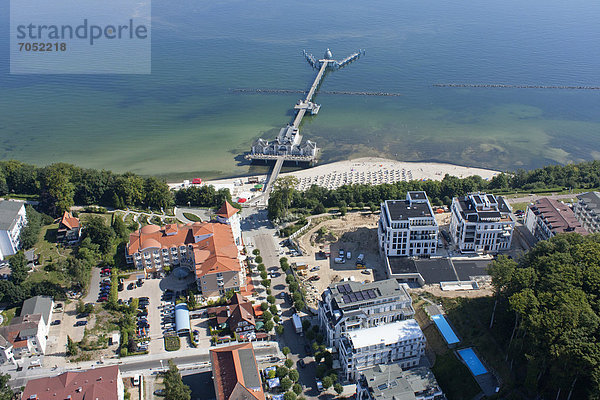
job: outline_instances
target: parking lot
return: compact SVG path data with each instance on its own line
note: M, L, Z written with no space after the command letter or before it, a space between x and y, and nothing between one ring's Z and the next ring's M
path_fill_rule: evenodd
M163 336L161 326L161 299L162 291L160 288L160 279L154 279L144 280L142 286L138 287L135 283L136 280L133 274L129 280L124 280L124 290L119 293L119 299L126 301L132 298L148 297L148 304L147 309L148 311L147 320L150 327L147 329L150 340L148 347L149 354L155 354L164 351ZM130 286L131 282L134 284Z

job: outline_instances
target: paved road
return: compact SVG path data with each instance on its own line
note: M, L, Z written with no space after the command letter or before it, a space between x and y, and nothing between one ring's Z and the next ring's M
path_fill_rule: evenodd
M204 349L195 349L192 351L181 351L156 355L135 356L118 360L116 359L107 360L102 364L95 362L88 362L73 364L66 368L29 370L18 372L13 371L9 372L12 378L10 382L10 387L17 388L25 385L28 380L44 377L55 376L67 370L82 370L104 366L118 364L123 375L128 376L132 376L136 374L150 375L161 369L161 364L160 360L163 360L163 367L167 365L168 360L171 359L182 369L197 369L198 364L209 362L209 348ZM258 360L279 355L276 347L259 345L255 347L255 353ZM208 363L205 367L209 368Z
M200 218L202 221L206 221L210 220L212 214L213 214L211 210L203 209L187 208L175 207L175 217L182 222L186 223L195 222L186 218L183 214L188 213L193 214Z
M291 317L293 313L292 306L279 296L283 292L287 292L286 275L279 266L280 250L278 243L279 239L276 235L276 231L267 218L266 210L243 209L243 224L244 240L256 248L260 249L264 264L269 271L276 270L279 276L271 279L272 294L276 297L276 304L280 305L283 314L281 320L284 327L283 337L277 337L281 349L286 346L290 348L291 352L287 357L292 359L300 375L300 382L305 389L304 396L308 398L316 398L319 394L316 388L315 374L316 364L313 357L307 356L304 346L313 344L295 332ZM304 359L306 367L302 369L297 363L300 358Z
M508 203L512 204L517 203L526 203L533 202L539 199L546 198L558 200L563 199L571 199L576 198L576 194L559 194L561 195L554 194L542 195L532 194L523 197L513 198L506 198Z
M86 297L83 299L84 303L94 303L97 301L100 289L100 284L101 278L100 273L101 269L96 267L97 268L92 268L91 275L91 280Z

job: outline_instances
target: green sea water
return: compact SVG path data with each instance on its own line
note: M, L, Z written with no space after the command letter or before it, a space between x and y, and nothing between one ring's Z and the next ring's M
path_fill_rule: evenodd
M485 83L600 86L599 28L600 3L578 0L571 2L531 0L525 3L514 0L494 2L391 1L370 2L358 1L229 1L215 2L183 0L175 3L158 0L152 1L152 75L10 75L5 57L0 68L0 159L17 159L42 165L61 160L88 167L162 175L172 179L197 176L208 178L245 174L257 170L243 162L240 156L258 136L272 138L292 117L292 107L301 95L242 94L231 91L236 88L262 88L307 89L316 73L303 59L302 48L319 56L329 47L338 59L362 47L367 55L344 69L328 73L320 89L332 91L380 91L400 93L400 97L353 96L318 94L315 101L323 105L318 116L306 118L301 128L306 139L315 140L322 150L320 163L369 155L384 156L406 161L437 161L497 169L534 168L550 163L565 163L600 158L600 91L580 90L452 88L433 87L437 83ZM0 27L0 44L7 46L8 21L4 18ZM7 3L0 4L0 14L7 16Z

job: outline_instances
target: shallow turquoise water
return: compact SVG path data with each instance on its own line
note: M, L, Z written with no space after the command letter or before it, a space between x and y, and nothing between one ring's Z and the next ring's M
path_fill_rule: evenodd
M381 91L402 93L402 97L384 98L318 94L321 113L304 121L303 133L323 147L322 162L364 155L383 155L404 160L432 160L500 169L529 168L551 163L564 163L600 157L600 91L578 91L527 89L436 88L435 83L489 83L600 86L597 19L600 15L600 3L579 0L571 2L533 0L525 3L514 0L500 2L384 1L373 3L355 0L320 2L262 1L254 2L232 1L213 2L184 0L176 3L154 0L152 6L152 75L68 75L8 75L8 61L3 57L0 72L0 159L14 158L38 164L66 161L84 166L150 174L225 176L248 172L248 165L239 165L236 159L258 135L271 136L292 117L291 108L301 95L232 94L232 88L270 88L307 89L315 73L300 55L303 48L320 56L328 46L339 59L362 47L368 53L357 62L325 76L322 90ZM7 45L7 2L0 3L0 44Z

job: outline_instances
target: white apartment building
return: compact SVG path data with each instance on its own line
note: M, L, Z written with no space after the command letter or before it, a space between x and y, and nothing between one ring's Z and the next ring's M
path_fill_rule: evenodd
M381 210L378 231L379 246L382 254L389 257L394 256L415 256L436 254L439 229L430 203L424 191L407 192L406 200L387 200L381 204Z
M27 223L25 203L20 201L16 201L0 200L0 260L3 260L7 256L16 254L21 247L20 238L20 234L22 229Z
M361 376L356 385L357 400L445 400L445 397L433 373L428 369L423 367L415 368L405 371L397 364L391 364L389 365L378 365L369 369L362 371Z
M355 331L401 321L413 317L414 313L411 299L404 286L393 279L366 283L351 281L334 283L324 291L318 309L319 322L324 332L328 346L339 347L339 342L343 335Z
M586 230L591 233L595 233L600 232L600 192L589 192L577 195L578 200L574 208L575 216Z
M515 220L509 205L502 197L496 198L493 194L476 193L452 199L451 213L450 234L454 243L461 252L495 252L509 250L515 225Z
M363 329L353 330L342 337L338 350L340 362L346 379L358 380L362 371L377 365L382 365L396 363L403 369L417 366L425 350L426 339L415 319L410 319Z

